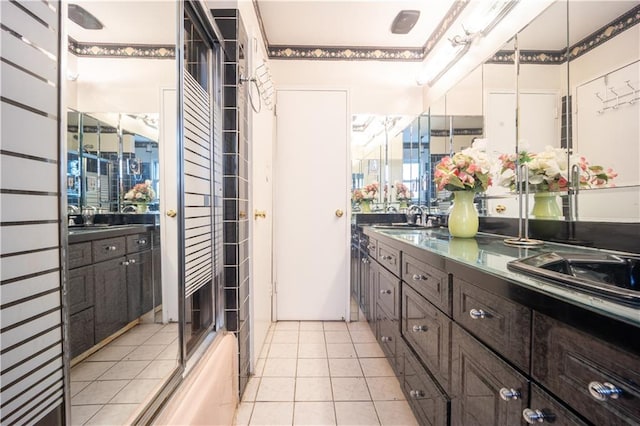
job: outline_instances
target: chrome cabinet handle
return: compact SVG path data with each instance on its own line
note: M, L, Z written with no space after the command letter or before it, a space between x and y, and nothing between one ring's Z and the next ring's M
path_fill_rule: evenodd
M375 250L376 246L375 248L375 245L369 244L368 246L367 244L367 249L371 251Z
M412 279L414 281L428 280L427 279L427 277L423 276L425 275L413 274Z
M599 401L606 401L609 399L617 399L623 392L621 389L612 384L608 382L601 383L594 381L588 384L588 388L589 392L593 398Z
M128 260L128 263L133 264L137 263L136 262L136 260L135 259L132 259Z
M393 258L393 256L388 256L384 255L380 257L383 259L381 260L392 260Z
M470 317L475 320L476 319L483 319L489 316L488 315L484 310L480 309L471 309L469 312Z
M427 331L427 326L423 325L415 325L412 327L412 331L415 332L423 332Z
M108 251L114 251L118 248L115 246L105 246L105 250Z
M420 390L410 390L410 392L409 393L412 398L421 398L425 396L425 395L424 391Z
M392 341L392 337L386 336L381 336L381 341L384 342L390 342Z
M509 389L505 388L501 388L499 392L501 398L506 401L515 400L519 399L521 397L521 393L519 391L512 388Z
M148 242L144 239L140 239L142 240L137 240L137 244L142 245L146 244Z
M541 423L545 422L546 419L550 419L551 416L547 415L538 409L534 410L527 408L522 411L522 413L525 421L530 424Z
M130 265L129 264L129 261L123 261L121 264L121 265L126 266Z
M390 294L393 292L389 289L385 290L380 290L380 294Z
M366 258L362 258L361 260L363 264L368 264L369 262L370 261Z

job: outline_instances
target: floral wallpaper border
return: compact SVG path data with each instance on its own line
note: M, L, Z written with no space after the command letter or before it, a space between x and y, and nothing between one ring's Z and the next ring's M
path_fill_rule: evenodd
M128 44L100 43L82 43L69 38L69 51L76 56L91 57L128 58L175 59L175 45L169 45Z

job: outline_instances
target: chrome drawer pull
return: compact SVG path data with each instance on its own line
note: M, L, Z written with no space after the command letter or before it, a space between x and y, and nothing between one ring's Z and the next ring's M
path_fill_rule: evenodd
M148 242L144 239L140 239L142 240L137 240L137 244L142 245L146 244Z
M606 401L610 398L613 399L617 399L623 392L621 389L610 383L606 382L602 383L594 381L589 383L588 388L589 392L593 398L599 401Z
M409 393L412 398L421 398L425 396L425 395L424 391L420 390L410 390L410 392Z
M105 250L109 251L113 251L117 250L117 247L115 246L104 246Z
M370 261L366 258L362 258L361 260L363 264L368 264L369 262Z
M488 317L488 313L481 309L471 309L469 312L470 317L475 320L476 319L483 319Z
M129 264L129 261L123 261L121 264L121 265L126 266L130 265Z
M393 258L393 256L388 256L384 255L380 258L382 258L382 260L392 260Z
M525 421L530 424L541 423L545 422L546 419L550 419L551 416L547 415L540 410L536 409L537 410L531 410L533 409L525 408L522 413Z
M517 390L513 389L501 388L499 392L502 399L506 401L515 400L519 399L521 397L521 393Z
M380 290L380 294L389 294L389 295L393 292L389 289L385 290Z
M375 250L376 246L375 248L375 245L369 244L367 247L368 250L371 251Z
M127 261L131 264L135 264L136 262L136 260L135 259L131 259Z
M381 341L384 342L390 342L392 341L392 337L385 336L381 336Z
M412 331L415 332L424 332L428 330L427 326L423 325L415 325L412 327Z
M412 280L415 281L428 280L426 279L428 278L423 275L414 274L412 277Z

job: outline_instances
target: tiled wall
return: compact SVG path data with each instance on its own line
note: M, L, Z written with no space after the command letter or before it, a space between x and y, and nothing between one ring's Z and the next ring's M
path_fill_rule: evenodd
M237 334L239 346L240 392L242 393L248 380L250 355L249 338L250 334L249 307L249 221L250 215L248 197L248 117L246 91L247 85L238 84L240 75L246 75L247 60L244 49L247 45L247 35L237 9L214 9L212 13L223 37L224 62L224 125L223 129L224 139L223 161L224 177L224 282L226 323L227 329Z

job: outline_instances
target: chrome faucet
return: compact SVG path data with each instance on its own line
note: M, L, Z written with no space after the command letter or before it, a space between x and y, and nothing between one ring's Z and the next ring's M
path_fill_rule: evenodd
M424 207L424 206L412 204L407 210L407 216L409 221L417 224L417 216L419 213L421 221L425 218L426 218L426 213Z
M94 217L97 212L97 208L94 206L88 205L90 206L87 206L83 207L82 212L83 220L85 225L92 225Z
M70 214L80 214L80 210L77 206L69 204L67 206L67 213Z

